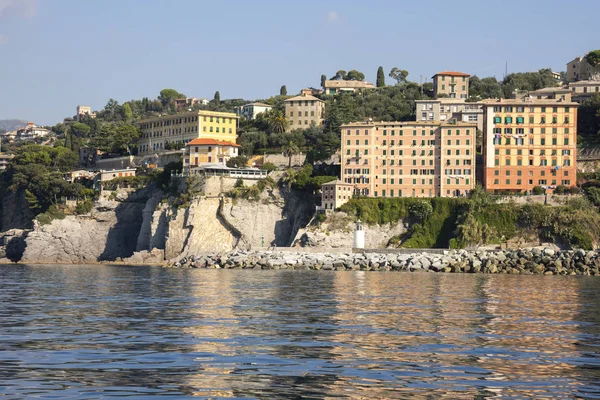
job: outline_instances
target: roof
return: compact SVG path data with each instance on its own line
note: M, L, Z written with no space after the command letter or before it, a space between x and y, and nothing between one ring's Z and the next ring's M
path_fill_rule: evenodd
M338 180L326 182L322 184L322 186L327 185L336 185L353 186L353 184L347 183L339 179L336 179Z
M222 141L214 139L206 138L199 138L195 139L191 140L193 141L188 142L186 146L200 146L204 145L221 146L238 147L242 147L240 145L230 142L226 141Z
M529 92L531 93L565 93L570 92L568 88L564 87L547 87L545 88L540 89L533 91ZM597 83L600 84L600 82Z
M600 81L594 80L584 80L580 81L572 82L569 83L569 87L572 86L600 86Z
M204 116L223 117L237 119L240 117L235 113L225 112L221 112L205 110L199 110L197 111L185 112L181 113L171 114L167 114L156 117L153 117L139 121L138 124L153 122L172 119L181 118L191 116Z
M318 101L322 102L324 101L320 99L311 95L300 95L285 100L285 102L296 101L300 101L304 100L309 101Z
M248 106L252 106L267 107L271 108L274 106L271 106L271 105L259 102L253 102L255 103L250 103L243 106L244 107Z
M346 129L352 127L369 127L373 126L378 127L390 127L394 126L401 127L407 127L407 128L419 126L427 127L452 126L476 126L476 122L466 122L457 120L456 122L446 121L379 121L357 122L349 123L341 125L341 129Z
M376 86L366 81L346 80L326 80L324 86L326 88L342 87L349 88L375 88Z
M483 103L485 106L506 105L520 105L524 106L533 105L561 105L578 106L578 103L574 102L570 102L559 99L544 99L526 98L524 99L489 99L483 100L479 103Z
M434 77L438 75L451 76L468 77L471 75L466 73L454 71L443 71L437 73L432 77Z

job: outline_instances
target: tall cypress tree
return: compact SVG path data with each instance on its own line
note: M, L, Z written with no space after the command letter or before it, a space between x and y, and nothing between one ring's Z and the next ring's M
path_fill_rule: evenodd
M286 96L287 94L287 90L286 85L282 85L284 86L281 86L280 91L280 95L282 96Z
M216 106L219 106L220 104L220 92L218 91L216 91L214 95L214 101Z
M326 75L322 74L324 75L321 75L321 87L325 88L323 87L325 87L325 82L327 79Z
M384 87L386 86L385 81L385 75L382 66L380 66L377 71L377 75L376 84L377 87Z

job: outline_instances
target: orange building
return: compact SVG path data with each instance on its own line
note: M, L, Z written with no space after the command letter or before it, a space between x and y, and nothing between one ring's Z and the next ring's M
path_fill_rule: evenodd
M483 100L484 116L484 187L490 192L517 192L530 193L535 186L540 186L551 192L557 185L574 186L576 182L577 103L556 99L540 99L526 98L522 99Z
M220 164L225 165L229 159L238 156L238 149L240 145L226 141L224 141L213 139L194 139L186 144L183 162L183 168L186 173L191 168L206 164Z
M465 73L453 71L445 71L438 73L432 77L434 96L437 97L442 94L446 95L451 98L466 99L469 97L469 79L470 75Z
M439 122L369 122L348 123L341 127L342 139L341 150L342 154L341 179L344 183L354 185L355 193L365 196L376 197L408 197L465 196L475 185L475 148L476 124L460 122L443 123Z

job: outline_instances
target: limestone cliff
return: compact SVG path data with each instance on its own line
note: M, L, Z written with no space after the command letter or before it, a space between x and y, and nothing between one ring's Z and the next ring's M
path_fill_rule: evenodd
M326 220L321 223L314 223L307 227L297 241L300 246L307 247L330 248L344 248L349 249L353 247L353 242L355 225L352 219L343 212L335 212L328 215ZM374 225L372 226L364 225L363 228L365 232L365 248L385 248L388 242L393 236L400 235L406 232L406 226L401 222L394 224Z

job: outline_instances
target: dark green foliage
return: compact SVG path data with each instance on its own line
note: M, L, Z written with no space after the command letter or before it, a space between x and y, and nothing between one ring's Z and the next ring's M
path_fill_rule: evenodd
M538 236L540 240L553 242L567 246L589 249L600 243L600 215L595 207L584 198L574 198L564 206L547 206L540 204L497 204L490 195L477 188L470 199L438 198L367 198L353 199L342 206L341 210L367 224L393 224L403 221L407 226L407 233L391 239L388 245L415 248L459 248L494 243L499 243L525 236ZM592 188L598 191L598 201L600 201L600 189Z
M503 93L502 88L499 82L493 77L480 78L476 76L469 77L469 90L470 100L477 100L493 98L499 98L503 97Z
M51 205L44 213L37 215L37 219L40 225L45 225L50 224L53 220L58 219L64 219L66 216L64 212L55 205Z
M539 186L535 186L534 188L533 186L532 193L534 195L543 195L545 193L545 189L543 187Z
M376 86L379 87L385 87L385 74L382 66L380 66L377 71Z
M280 89L280 95L283 96L287 96L287 90L286 85L282 85Z
M587 62L593 67L597 67L600 63L600 50L593 50L588 53L585 58L586 58Z
M321 87L325 88L325 82L327 79L326 75L322 74L321 77L320 83Z
M219 106L221 101L220 94L219 90L218 92L217 90L214 95L214 99L213 99L215 106Z
M227 167L232 168L243 168L247 167L248 162L248 158L245 156L236 156L238 157L233 157L229 159L226 163Z
M267 162L260 166L261 171L262 170L265 170L269 172L271 172L277 170L277 168L273 163Z
M551 69L541 69L537 72L513 73L507 75L502 82L502 89L505 98L511 98L516 90L532 91L548 87L552 87L557 85L557 82L552 73Z
M258 180L255 185L249 186L245 186L243 180L240 179L239 178L234 187L231 191L227 193L227 196L233 199L245 199L251 201L256 201L260 200L261 196L265 189L274 189L276 186L276 182L272 178L268 177L263 179Z
M76 214L80 214L78 215L90 213L93 208L93 200L91 199L86 199L82 201L78 201L76 207Z

